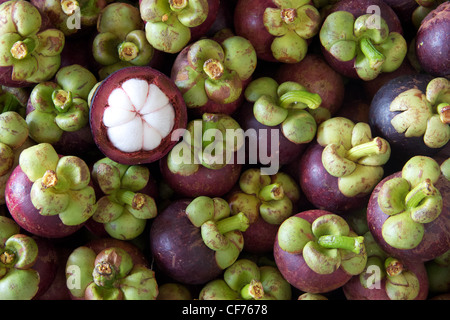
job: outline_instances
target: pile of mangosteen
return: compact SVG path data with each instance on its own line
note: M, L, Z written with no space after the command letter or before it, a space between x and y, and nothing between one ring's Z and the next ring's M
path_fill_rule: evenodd
M152 0L126 1L98 0L1 0L0 13L0 300L193 300L403 300L450 299L450 5L449 1L389 0Z

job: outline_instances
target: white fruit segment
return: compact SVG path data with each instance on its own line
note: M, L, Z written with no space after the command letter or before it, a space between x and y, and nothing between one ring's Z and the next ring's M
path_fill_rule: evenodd
M163 139L170 134L173 128L175 119L175 111L167 96L155 84L150 84L145 80L132 78L124 82L121 87L114 89L111 93L108 99L108 105L105 109L103 116L103 123L107 128L107 134L110 141L115 147L123 152L149 151L158 147Z

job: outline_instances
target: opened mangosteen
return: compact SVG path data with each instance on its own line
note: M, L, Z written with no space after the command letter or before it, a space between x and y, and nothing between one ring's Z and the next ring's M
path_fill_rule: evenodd
M113 161L108 158L103 158L94 163L92 171L92 180L97 192L97 199L96 208L91 220L103 225L104 229L108 235L114 238L122 240L132 240L139 236L144 230L147 224L147 220L154 218L157 214L157 209L154 197L158 194L155 191L156 186L150 176L150 169L142 165L123 165Z
M375 78L382 72L392 72L400 66L407 53L407 42L402 36L403 30L399 19L391 7L381 0L343 0L335 4L326 16L319 33L320 42L324 56L333 69L348 77L366 80L371 80Z
M156 49L168 53L179 53L189 42L198 40L202 36L206 34L214 22L218 12L220 4L220 0L171 0L167 1L139 0L140 15L145 24L145 31L148 42Z
M292 295L290 284L286 281L276 267L272 266L259 266L254 262L248 259L242 258L235 262L224 271L223 278L216 279L204 285L199 295L199 300L286 300L290 300Z
M367 219L369 228L374 238L383 250L396 258L415 261L426 261L431 260L443 254L449 249L450 237L450 206L449 202L450 182L442 172L439 164L432 158L424 156L415 156L406 162L401 171L392 174L383 179L372 192L367 209Z
M207 38L199 40L185 47L177 56L172 66L171 77L182 93L189 111L197 117L204 113L212 113L233 114L245 99L243 94L245 87L256 68L257 59L255 51L252 45L247 39L237 36L231 36L219 41Z
M7 206L12 217L22 228L35 235L50 238L61 238L72 234L81 228L84 223L94 214L96 199L94 190L90 185L90 175L89 168L83 160L75 156L60 156L50 144L42 143L30 147L22 151L19 158L19 164L14 170L7 181L5 198Z
M153 220L150 231L150 249L155 262L161 271L174 280L186 284L204 284L216 278L228 267L236 261L244 245L242 232L248 228L250 222L243 212L231 216L229 205L224 199L201 196L191 200L187 199L173 201Z
M53 77L60 67L61 59L60 54L64 46L65 38L63 32L57 29L51 28L46 24L38 9L28 1L20 0L12 0L1 3L0 7L0 14L3 18L0 28L0 36L2 45L0 47L0 84L7 86L14 86L18 87L31 86L40 82L49 80Z
M25 120L29 128L29 136L37 143L51 143L57 152L61 154L84 155L88 149L95 147L95 146L89 126L89 115L88 96L93 87L97 84L97 79L89 70L79 65L72 65L61 68L56 74L54 80L42 82L33 87L28 100Z
M21 233L20 227L14 220L0 215L0 268L1 272L0 283L0 299L5 300L27 300L36 299L43 295L50 286L55 276L58 261L55 250L52 244L46 239L31 236Z
M429 285L427 273L423 262L413 261L404 261L388 255L378 246L371 233L367 232L364 236L365 244L368 257L366 266L363 272L358 275L353 276L343 287L343 291L347 300L423 300L427 299L429 291Z
M320 124L317 131L316 141L309 146L300 159L299 164L299 184L308 201L317 208L339 213L363 208L367 203L373 189L384 176L384 170L383 166L389 160L391 149L389 144L385 139L378 137L373 138L370 127L367 123L361 122L356 123L344 117L333 117Z
M297 212L297 203L300 198L300 189L298 185L291 176L283 172L279 172L273 175L265 175L261 174L261 170L256 168L250 168L243 172L240 177L238 185L238 190L233 190L227 197L227 201L229 202L232 214L237 214L242 211L248 218L251 225L243 232L244 240L244 251L254 253L267 253L272 251L275 239L279 226L283 221Z
M110 238L106 238L92 241L73 250L67 259L65 272L67 281L66 283L71 295L71 299L82 300L155 300L158 294L158 285L156 280L154 271L149 268L147 260L140 250L135 246L129 242Z
M201 119L192 120L187 124L187 129L184 133L182 141L173 147L167 155L160 160L160 168L162 176L169 187L179 195L183 197L196 197L201 195L215 197L220 197L228 193L238 180L245 158L240 156L243 143L243 133L237 121L231 116L224 114L204 113Z
M94 140L99 149L105 156L118 163L131 165L155 162L164 156L176 144L183 133L187 123L187 112L185 103L179 90L170 78L157 70L150 67L135 66L120 69L109 76L97 86L92 95L89 121Z
M267 61L289 63L295 63L301 61L305 56L308 50L310 39L314 37L319 31L321 20L320 14L314 5L312 1L296 0L287 2L270 0L239 0L236 5L234 15L234 26L237 35L242 36L249 40L255 48L258 58Z
M367 258L364 242L364 237L356 235L350 228L346 221L340 216L325 210L313 209L300 212L286 220L280 225L274 246L274 256L277 267L285 279L293 286L302 291L312 293L324 293L337 289L349 281L353 275L358 275L363 271L366 264Z
M372 100L369 112L369 122L375 133L388 140L392 148L394 157L400 160L402 164L414 155L420 155L431 156L439 152L448 142L450 138L450 111L448 95L450 91L450 82L445 78L438 78L425 74L401 76L391 80L380 88Z

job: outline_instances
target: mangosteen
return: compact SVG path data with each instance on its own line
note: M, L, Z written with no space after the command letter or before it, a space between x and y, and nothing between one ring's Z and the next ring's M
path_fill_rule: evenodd
M163 157L177 142L187 125L187 112L185 103L179 90L170 78L159 71L150 67L134 66L120 69L109 76L95 88L90 101L90 126L94 140L99 149L104 155L112 160L122 164L142 164L154 162Z
M312 293L324 293L337 289L349 281L353 275L358 275L363 271L366 264L367 258L364 242L364 237L356 235L350 228L345 220L340 216L325 210L313 209L300 212L284 221L279 228L274 246L274 256L277 267L285 279L293 286L302 291Z
M320 14L314 5L312 1L294 0L295 1L284 2L269 0L239 0L236 5L234 15L234 27L237 35L241 36L249 40L255 48L258 58L267 61L287 63L296 63L302 60L306 55L310 41L319 31L321 20Z
M450 206L449 202L450 182L441 172L440 166L434 159L424 156L415 156L406 162L401 171L391 174L378 183L371 195L367 208L367 220L369 228L374 238L383 250L396 258L415 261L426 261L431 260L444 253L449 249L450 241Z
M385 139L378 137L373 138L370 127L367 123L361 122L355 123L347 118L339 117L333 117L319 125L315 142L309 145L300 159L299 164L299 184L308 201L317 208L339 213L363 208L367 203L373 189L385 174L383 166L389 160L391 149L389 144Z
M200 196L192 200L186 199L173 201L153 220L150 231L150 249L155 262L161 271L175 281L185 284L204 284L218 277L224 270L235 262L244 246L242 232L248 228L250 222L244 213L230 216L231 212L228 204L224 199L216 197L212 198L204 196Z
M251 168L244 171L239 178L239 189L231 191L226 200L229 202L232 214L236 214L242 211L248 217L250 224L249 228L243 233L244 239L244 251L254 253L267 253L272 251L275 239L279 226L283 221L297 212L297 203L300 198L300 189L298 185L291 176L283 172L278 172L273 175L262 175L260 169L256 168Z
M448 93L450 89L450 82L444 78L438 78L425 74L417 74L400 76L388 82L379 89L372 100L369 112L369 122L375 133L389 141L393 151L393 156L402 164L414 155L432 156L444 148L450 138L449 116L450 112L448 97Z
M22 228L35 235L48 238L59 238L67 236L80 229L83 225L94 213L96 200L94 190L90 185L90 175L89 168L83 160L75 156L60 156L49 143L41 143L23 150L19 157L19 165L14 169L7 182L5 196L6 204L12 217Z
M54 248L50 242L46 239L29 236L20 232L20 227L14 220L7 217L0 216L0 266L2 273L0 280L0 298L3 300L28 300L35 299L44 294L51 284L56 274L56 267L58 262Z
M358 275L353 276L343 287L343 291L347 300L423 300L427 299L429 291L429 286L427 274L424 263L415 261L404 261L388 255L378 246L371 233L367 232L364 236L367 254L368 256L365 270Z
M416 53L418 61L425 72L438 77L448 77L450 74L449 58L450 54L450 45L448 39L448 35L450 32L450 3L447 1L440 5L426 16L421 23L416 35Z
M403 31L400 21L394 11L383 0L342 0L334 5L325 19L319 33L320 42L324 56L333 69L348 77L366 80L371 80L377 77L381 72L392 72L400 66L407 53L407 44L402 35Z
M76 248L69 256L66 263L66 282L72 299L83 300L155 300L158 294L158 285L156 281L154 271L148 267L148 263L145 257L139 249L129 242L109 238L92 241L83 246Z
M290 300L292 295L290 284L286 281L276 267L270 266L259 266L254 262L248 259L242 258L236 261L224 271L223 278L216 279L205 284L199 294L199 300L235 300L239 299L248 300Z
M106 5L100 12L96 23L97 27L97 34L92 43L92 54L94 59L99 65L98 75L101 80L105 79L111 73L121 68L132 66L145 66L149 64L153 57L154 53L154 48L148 42L145 35L144 25L138 8L132 4L121 2L116 2Z
M94 163L92 171L92 180L97 190L97 199L96 208L92 217L94 221L102 224L108 235L114 238L122 240L132 240L139 236L144 230L147 224L147 220L154 218L157 214L157 208L153 195L155 195L153 182L150 178L150 171L148 167L141 165L123 165L113 161L108 158L103 158Z
M162 176L169 187L177 194L182 197L196 197L201 195L215 197L221 197L231 190L239 178L242 166L245 160L238 157L243 144L243 134L238 122L228 115L224 114L204 113L201 119L194 119L189 122L181 142L174 146L167 155L160 160L160 168Z
M95 146L89 126L89 108L87 100L90 92L97 83L96 77L87 69L79 65L71 65L59 69L55 76L54 80L42 82L34 86L31 92L28 100L25 119L29 129L29 136L37 143L47 143L52 144L59 154L69 154L82 156L89 149Z
M3 18L0 29L0 33L2 44L0 55L0 85L20 87L31 86L40 82L50 80L59 69L61 59L60 54L64 46L65 38L63 32L57 29L51 28L44 24L44 20L39 11L35 6L28 1L20 0L12 0L1 3L0 7L0 14Z
M247 39L237 36L231 36L221 41L207 38L201 39L185 47L177 56L172 66L171 77L182 93L189 112L197 117L204 113L213 113L232 114L242 103L244 99L243 92L256 67L257 59L255 51L252 45Z
M218 12L220 0L176 0L165 1L139 0L140 15L145 24L145 31L148 42L156 49L168 53L179 53L189 42L198 40L202 36L206 34L214 22Z

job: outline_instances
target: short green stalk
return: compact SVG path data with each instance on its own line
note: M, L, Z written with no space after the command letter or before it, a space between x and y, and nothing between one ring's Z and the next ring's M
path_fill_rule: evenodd
M339 235L326 235L319 237L318 242L319 245L325 248L332 249L343 249L348 250L356 254L360 254L364 249L364 237L360 236L356 237L352 237Z
M231 231L238 230L242 232L243 232L247 229L249 225L249 221L245 214L241 212L236 215L226 218L216 222L216 224L218 231L222 234L224 234Z
M386 58L385 57L385 56L376 49L370 39L366 37L363 37L360 41L360 47L362 52L369 61L370 67L375 70L379 68L384 62Z

